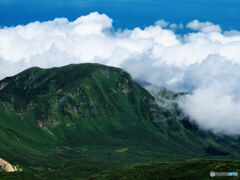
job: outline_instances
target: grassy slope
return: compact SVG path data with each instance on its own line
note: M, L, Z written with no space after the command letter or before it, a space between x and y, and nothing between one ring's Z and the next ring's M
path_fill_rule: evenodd
M166 180L170 179L179 180L190 180L188 179L202 180L213 179L209 176L211 171L218 172L240 172L240 161L232 161L214 160L194 159L192 160L174 163L170 162L158 162L135 165L131 167L125 167L118 169L114 171L102 173L103 174L96 175L88 179L92 180L97 179L113 179L111 180L120 179L133 179L131 180L138 179L159 179ZM235 179L232 177L214 177L214 179Z
M62 170L70 172L76 176L85 177L98 173L104 170L109 170L132 164L160 160L175 161L197 157L233 159L239 157L239 149L238 142L227 137L217 137L211 134L196 131L192 125L186 122L178 121L181 114L177 108L170 110L159 107L152 96L145 90L133 81L127 73L119 69L95 64L81 64L49 69L31 68L15 76L0 81L0 85L4 84L4 88L0 92L0 153L2 158L14 164L19 164L26 172L37 173L44 172L49 169L61 174Z
M65 168L57 171L55 170L50 170L48 171L35 173L33 172L11 173L1 173L1 179L47 179L78 179L99 180L103 180L108 179L112 180L121 179L136 180L134 179L144 180L148 179L165 180L187 180L191 179L198 180L202 180L213 179L210 175L210 171L219 172L240 172L240 161L215 160L197 159L191 159L193 160L174 162L157 162L145 163L133 164L119 168L111 170L111 169L106 170L106 168L100 172L98 171L99 167L100 169L99 164L90 164L83 166L79 163L72 167ZM87 169L87 168L91 169L91 174L87 177L82 175L84 174L83 168ZM235 179L234 177L214 177L214 179L218 179L224 180Z

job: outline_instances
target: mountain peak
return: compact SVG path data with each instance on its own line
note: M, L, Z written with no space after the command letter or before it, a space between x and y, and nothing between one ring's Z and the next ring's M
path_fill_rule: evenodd
M120 69L103 65L97 64L86 63L84 64L71 64L66 66L60 67L56 67L48 69L44 69L37 67L33 67L26 70L12 77L8 77L0 81L0 92L3 93L14 94L14 95L22 97L22 96L27 97L31 96L38 95L48 94L79 86L81 82L85 80L92 77L94 73L100 75L102 74L102 77L110 76L110 73L116 73L120 75L130 76L125 72Z
M1 157L12 163L29 170L40 167L46 170L50 168L60 169L68 166L69 162L86 161L92 165L94 161L114 164L118 158L136 162L143 162L147 160L166 159L184 159L194 157L214 157L218 156L231 158L240 157L238 141L227 137L216 136L210 133L203 133L183 114L174 101L179 95L162 88L156 91L155 98L146 90L133 80L129 74L118 68L105 66L98 64L73 64L66 66L48 69L43 69L36 67L28 69L12 77L6 78L0 82L0 132L1 142L0 147ZM167 108L168 103L171 108Z

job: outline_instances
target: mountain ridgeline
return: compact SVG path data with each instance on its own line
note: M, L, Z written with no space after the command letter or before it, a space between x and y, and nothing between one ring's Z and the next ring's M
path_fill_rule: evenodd
M200 130L178 107L174 99L185 94L177 94L162 88L151 94L132 79L130 75L121 69L97 64L73 64L67 66L48 69L43 69L35 67L26 70L12 77L8 77L0 81L0 157L24 170L20 173L30 173L35 178L34 173L43 172L42 177L48 177L52 174L57 177L89 177L104 170L121 167L125 165L154 161L174 161L195 158L216 158L235 159L240 157L240 144L238 139L214 134ZM162 105L168 103L168 106Z

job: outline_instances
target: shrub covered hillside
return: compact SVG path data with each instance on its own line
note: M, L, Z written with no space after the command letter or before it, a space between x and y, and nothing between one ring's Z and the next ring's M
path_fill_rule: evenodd
M239 140L224 136L216 136L209 132L203 132L195 125L191 123L174 102L170 101L171 108L161 106L159 102L170 100L180 95L169 91L160 92L154 97L131 78L129 74L120 69L96 64L73 64L64 67L45 69L34 67L26 70L12 77L8 77L0 81L0 157L15 166L20 168L24 171L11 174L12 178L25 176L34 178L43 177L47 178L56 177L73 177L86 178L106 172L113 171L118 168L128 167L137 163L156 161L176 161L194 158L208 158L235 159L240 157L240 151ZM115 177L116 174L107 174L106 177ZM5 172L3 177L9 176Z

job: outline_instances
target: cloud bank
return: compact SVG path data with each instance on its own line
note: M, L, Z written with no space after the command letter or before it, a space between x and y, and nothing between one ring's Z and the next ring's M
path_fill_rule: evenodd
M65 18L58 18L51 21L43 22L34 22L24 26L6 27L0 29L0 79L17 73L29 67L38 66L45 68L56 66L60 66L72 63L79 63L92 62L124 68L135 78L150 82L156 85L163 86L176 91L186 91L193 92L178 103L182 109L198 124L204 129L229 135L240 135L240 31L223 31L220 26L209 22L201 22L195 20L185 25L191 32L184 34L177 34L175 30L184 28L183 24L171 24L163 20L157 21L154 25L141 29L137 27L133 29L115 30L112 24L113 20L106 15L95 12L86 16L82 16L74 21L70 22Z

